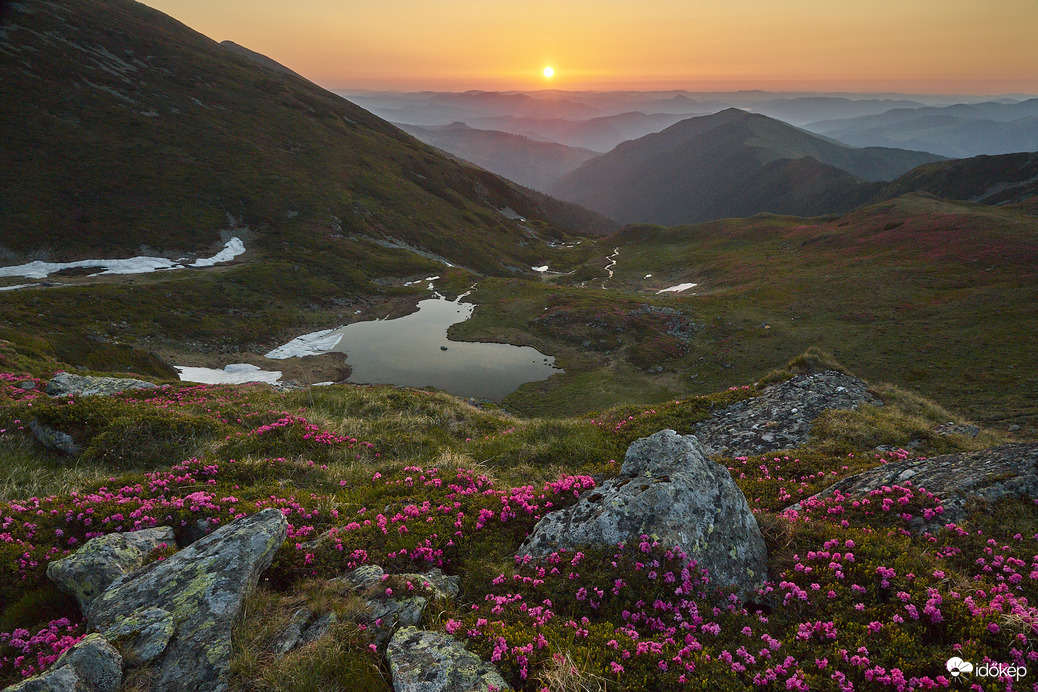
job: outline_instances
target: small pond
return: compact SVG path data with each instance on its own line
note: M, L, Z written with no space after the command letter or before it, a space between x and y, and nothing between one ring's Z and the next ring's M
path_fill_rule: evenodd
M526 382L543 380L563 371L554 366L554 357L544 355L533 348L506 344L452 341L447 338L447 328L471 317L475 306L460 300L452 301L439 297L419 301L417 312L395 319L359 322L337 329L304 336L268 354L272 358L284 358L304 354L335 352L345 353L353 372L347 381L360 384L387 384L419 388L429 386L463 397L500 400Z

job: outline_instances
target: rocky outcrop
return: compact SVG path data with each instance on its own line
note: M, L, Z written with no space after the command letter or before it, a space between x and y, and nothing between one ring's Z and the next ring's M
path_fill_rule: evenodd
M43 674L25 680L4 690L4 692L116 692L122 683L122 656L99 634L91 634L63 653L53 665Z
M147 555L152 551L165 545L175 546L173 530L168 527L156 527L133 532L109 534L92 538L73 554L50 563L47 568L47 576L63 590L75 596L82 610L86 612L93 600L118 578L142 566Z
M364 619L374 642L379 646L385 645L396 629L417 625L430 601L455 599L459 592L459 577L446 575L437 568L425 573L408 573L388 575L378 565L364 565L335 580L361 599L365 606ZM393 593L387 593L387 584L389 589Z
M909 523L917 531L930 530L948 523L957 523L966 517L970 503L975 501L994 502L1005 497L1019 497L1038 498L1038 444L1027 444L1007 444L977 452L943 455L931 458L892 462L843 479L815 495L790 508L798 510L812 500L830 497L837 493L854 498L861 498L878 489L909 483L918 488L924 488L941 500L943 512L929 522L918 516Z
M494 666L482 660L467 650L458 640L444 633L420 630L414 627L407 627L396 632L388 644L387 655L395 692L488 692L493 689L511 690Z
M176 623L171 613L161 608L152 607L139 610L127 617L123 618L102 632L106 640L118 646L123 655L123 664L130 667L146 665L158 658L165 650L176 628Z
M519 554L542 558L562 548L572 550L584 545L613 546L638 540L641 535L650 535L664 545L679 547L703 569L708 569L713 586L733 587L744 596L766 579L767 554L762 534L743 494L734 482L726 468L708 459L695 436L680 436L672 430L665 430L630 444L620 475L582 494L576 505L544 516L520 548Z
M270 508L227 524L163 561L154 562L119 578L89 604L85 613L91 627L101 632L139 634L142 641L153 643L134 647L143 659L150 656L156 660L152 689L156 692L222 691L228 688L231 625L240 611L244 598L255 586L262 571L268 567L287 535L287 521L279 509ZM173 632L168 645L160 655L152 655L169 621L158 611L164 611L172 617Z
M735 404L713 414L711 418L696 425L693 432L702 444L708 455L745 456L798 447L806 443L814 421L824 411L830 409L854 409L863 404L880 406L883 402L870 392L864 382L836 371L799 375L785 381L765 388L759 396Z
M269 648L278 659L293 650L318 640L330 632L333 626L339 622L338 617L333 611L318 617L308 608L303 607L295 612L287 628L270 644Z
M77 395L81 396L96 395L106 396L129 390L156 388L155 384L137 379L85 376L66 373L57 373L48 383L45 388L45 392L52 396L60 396Z

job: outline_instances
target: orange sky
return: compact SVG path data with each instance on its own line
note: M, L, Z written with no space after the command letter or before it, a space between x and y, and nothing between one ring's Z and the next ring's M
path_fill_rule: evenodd
M218 41L229 39L273 58L327 88L416 90L517 89L656 89L725 90L744 89L989 94L1038 91L1038 0L551 0L509 3L481 0L297 0L143 0ZM551 81L540 74L547 64L556 68Z

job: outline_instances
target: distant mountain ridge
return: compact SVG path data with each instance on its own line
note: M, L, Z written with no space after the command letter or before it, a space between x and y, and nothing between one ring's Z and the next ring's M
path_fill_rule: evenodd
M427 127L402 124L398 127L422 141L520 184L541 191L546 191L551 183L561 176L574 170L586 161L599 154L594 151L565 146L554 142L536 141L524 136L490 130L475 129L460 122L445 126Z
M881 187L878 181L891 179L919 165L942 159L932 154L884 148L859 149L826 139L768 117L732 108L707 116L686 119L660 132L621 144L609 153L589 161L554 185L551 194L590 207L622 222L643 222L673 225L726 217L745 216L764 211L784 214L813 215L845 212L871 198Z

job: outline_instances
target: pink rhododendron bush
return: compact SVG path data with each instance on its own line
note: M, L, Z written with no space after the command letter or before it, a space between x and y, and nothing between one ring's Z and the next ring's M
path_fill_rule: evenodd
M712 410L754 394L750 388L638 410L625 408L562 421L522 420L433 393L345 386L279 394L264 387L175 386L102 397L51 399L40 392L44 382L23 374L0 374L0 452L14 464L91 465L97 473L70 487L6 498L0 507L0 684L10 684L44 669L87 632L75 602L47 581L47 564L103 534L170 525L181 546L235 519L274 506L289 522L288 538L265 573L250 617L260 618L274 598L298 606L319 585L361 565L378 564L388 573L420 573L435 567L460 578L461 595L424 612L421 627L451 634L498 670L515 689L704 690L893 690L1038 688L1038 506L1026 497L980 508L958 524L942 522L942 500L907 480L863 495L807 499L835 481L866 468L919 453L809 449L724 460L762 527L769 553L769 579L745 602L718 590L692 559L648 535L624 545L555 552L540 561L514 555L541 516L574 503L580 495L615 474L629 442L667 427L686 433ZM311 655L337 656L340 669L386 670L382 651L347 607L336 644ZM85 445L82 459L69 459L38 445L28 427L34 419L68 432ZM159 447L124 437L151 434L166 441ZM389 689L380 674L364 678L372 688ZM948 664L953 657L973 664L973 673ZM384 591L413 589L389 580ZM242 678L242 689L259 689L259 682ZM177 548L169 547L149 558L163 560Z

